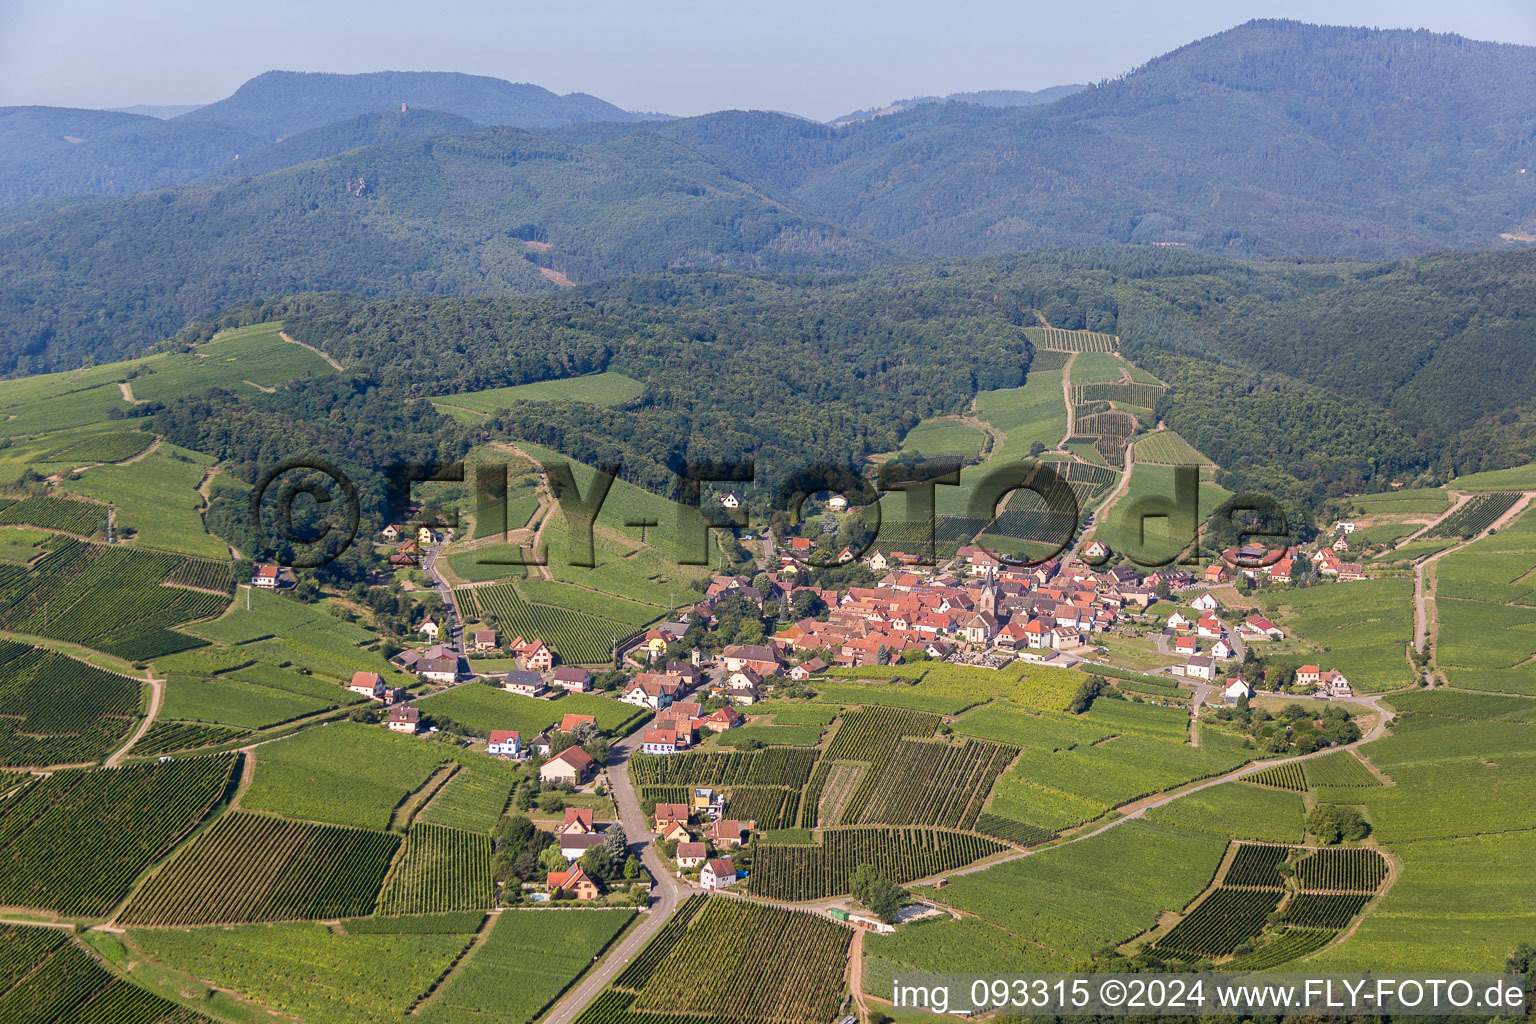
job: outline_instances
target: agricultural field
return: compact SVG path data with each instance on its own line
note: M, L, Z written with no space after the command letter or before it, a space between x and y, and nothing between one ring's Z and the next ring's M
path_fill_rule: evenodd
M730 730L717 736L715 741L722 746L736 746L758 742L768 745L814 746L819 743L824 731L822 727L815 725L798 725L752 724Z
M945 888L919 890L923 896L976 915L1006 933L1028 937L1041 950L1069 963L1080 964L1105 946L1119 944L1154 926L1161 913L1180 909L1210 884L1227 846L1225 838L1168 824L1132 820L1089 839L1046 850L972 874L952 877ZM941 950L945 934L965 931L947 921L922 926L935 931L929 945ZM911 969L929 969L922 960L908 962Z
M20 798L0 808L0 904L33 907L79 917L104 917L126 894L135 877L195 827L225 791L237 759L225 756L183 759L163 764L137 764L115 769L59 771L29 788Z
M1369 893L1305 893L1297 895L1285 911L1284 921L1298 927L1339 929L1343 927L1364 908L1371 898Z
M1457 477L1451 482L1451 486L1460 491L1491 491L1536 489L1536 462L1522 466L1500 470L1488 471Z
M1238 972L1268 970L1310 954L1332 942L1337 936L1336 930L1292 927L1273 941L1250 953L1233 958L1222 965L1223 970Z
M1134 456L1136 462L1172 466L1178 465L1211 466L1212 462L1179 434L1171 429L1146 434L1135 443Z
M217 614L228 605L228 596L161 584L181 565L177 556L121 547L106 547L67 539L55 543L48 555L24 569L0 566L0 628L44 636L90 647L129 661L141 661L202 645L200 640L168 628Z
M44 531L16 528L0 530L0 562L23 565L45 552L43 547L54 535Z
M1378 889L1387 876L1388 866L1383 856L1375 850L1360 848L1320 849L1298 859L1296 863L1296 878L1304 892L1373 892Z
M1512 508L1523 495L1519 492L1493 492L1474 496L1454 512L1436 523L1425 532L1425 537L1454 538L1469 538L1485 530Z
M73 467L85 466L97 463L119 463L144 452L155 440L156 435L138 430L126 430L93 435L83 440L73 442L44 456L38 463L61 463Z
M453 688L447 692L421 699L415 705L426 715L442 716L479 733L487 734L494 729L515 729L529 740L567 714L583 714L595 716L599 729L613 733L622 733L629 724L645 714L645 710L609 697L592 694L567 693L555 699L545 700L507 692L498 685L472 683Z
M1302 763L1289 762L1268 767L1246 777L1246 781L1257 785L1298 792L1304 792L1309 788Z
M1076 386L1095 383L1119 381L1127 377L1139 383L1159 384L1156 377L1128 362L1117 354L1110 352L1097 352L1085 351L1079 353L1072 365L1072 384Z
M1250 941L1261 933L1268 917L1277 907L1282 897L1280 892L1260 889L1239 889L1220 887L1213 890L1165 936L1158 940L1155 947L1158 953L1185 959L1211 958L1229 954L1240 945Z
M128 925L178 926L359 916L371 912L401 838L395 834L298 822L236 810L223 817L165 865L135 895L120 919Z
M1348 499L1353 508L1353 514L1359 516L1386 516L1419 518L1428 521L1441 515L1451 505L1451 497L1444 488L1409 488L1395 491L1356 495Z
M1536 695L1536 682L1527 671L1502 671L1520 664L1536 652L1536 607L1536 584L1530 574L1536 567L1536 515L1528 509L1503 529L1442 558L1436 565L1435 607L1440 626L1435 645L1435 662L1454 686Z
M696 897L684 905L615 982L578 1018L584 1024L615 1024L643 1018L645 1013L677 1013L685 1019L764 1022L768 1024L817 1024L835 1019L845 990L844 975L852 930L811 914L720 897Z
M1391 706L1403 713L1464 720L1510 721L1525 724L1536 724L1536 699L1498 694L1478 693L1442 688L1394 694L1390 699Z
M980 740L966 739L956 743L901 740L886 758L865 776L866 782L853 795L836 824L922 825L972 830L995 781L1019 753L1019 748Z
M161 712L168 719L258 729L294 720L336 706L322 701L272 688L223 677L206 678L174 675L167 678Z
M527 600L518 591L519 584L508 583L485 587L461 588L455 592L455 599L466 620L482 622L493 616L499 630L508 636L537 637L558 654L564 664L603 664L611 661L615 644L637 632L637 624L613 620L570 607ZM621 604L644 611L628 613L633 616L650 612L645 621L652 621L660 615L660 609L649 609L631 602ZM577 597L569 591L557 595L571 603L576 603ZM610 600L609 611L628 611Z
M491 874L491 842L488 836L435 824L417 823L411 827L403 856L395 865L380 897L379 913L390 915L433 913L489 908L493 901L494 889Z
M873 864L886 878L902 884L956 869L1009 849L1004 844L966 833L924 828L833 828L820 831L816 846L770 845L756 852L746 891L773 899L798 901L822 899L846 893L849 876L859 864Z
M132 928L126 944L156 967L166 967L231 991L258 1005L313 1024L396 1024L470 942L470 934L402 931L341 934L320 924L291 923L191 930Z
M1346 583L1331 583L1258 595L1266 615L1293 635L1304 637L1314 645L1314 651L1303 656L1327 669L1338 668L1357 692L1380 692L1412 683L1413 671L1404 654L1413 632L1413 581L1405 578L1383 578Z
M162 402L216 388L253 393L260 388L271 388L301 377L325 376L336 372L322 357L306 349L281 341L282 321L225 330L190 353L167 354L137 361L129 383L136 400Z
M1346 750L1310 759L1304 763L1305 775L1309 786L1314 789L1327 787L1336 788L1371 787L1383 785L1381 781L1352 754Z
M65 498L31 496L17 500L0 498L0 525L24 525L86 537L104 532L108 508L102 504Z
M201 454L164 443L154 451L128 465L95 467L61 485L69 492L116 506L116 528L119 536L131 536L134 545L223 560L229 560L228 543L207 533L200 515L204 500L197 490L213 460Z
M141 713L142 683L136 679L99 669L73 658L41 648L0 640L0 767L37 767L55 764L78 764L101 760L127 740Z
M1281 889L1285 888L1286 879L1279 869L1289 858L1294 848L1282 845L1245 843L1238 846L1223 878L1223 884L1230 887Z
M365 628L343 621L325 613L322 607L304 604L285 596L253 588L241 587L239 598L220 619L191 626L188 631L206 639L232 645L244 644L273 636L290 637L301 636L311 643L320 640L354 648L377 639L376 635ZM246 590L250 590L248 608Z
M1073 330L1051 327L1030 326L1024 328L1025 334L1036 348L1074 352L1114 352L1118 347L1118 340L1115 336L1086 330Z
M1016 661L998 670L947 663L916 663L911 665L875 666L828 671L827 681L816 685L817 700L844 705L883 705L942 715L955 715L993 699L1004 698L1017 708L1064 712L1084 677L1077 671Z
M507 807L517 774L512 771L502 772L476 766L459 770L420 813L420 821L476 832L488 832L496 823Z
M1204 831L1214 835L1267 842L1300 842L1303 838L1303 800L1297 793L1257 788L1234 781L1199 792L1190 794L1149 812L1148 820Z
M606 406L622 405L641 396L645 390L642 383L617 372L604 372L581 376L485 390L444 395L432 399L433 404L488 414L508 407L515 402L578 402Z
M67 937L67 932L49 928L0 925L0 1019L21 1024L43 1024L54 1021L70 1024L213 1024L207 1016L166 1000L132 984L108 970Z
M258 748L253 780L240 799L242 807L306 820L379 829L388 828L395 807L421 786L448 757L442 748L411 737L356 723L342 722L305 730Z
M248 731L236 728L180 722L157 720L131 750L135 756L153 756L222 745L249 735Z
M926 420L912 428L902 440L902 450L929 456L941 455L978 456L982 453L987 442L987 435L981 430L956 418Z
M495 918L489 937L450 976L446 985L419 1011L423 1024L483 1024L489 1018L512 1024L532 1023L574 983L635 917L633 910L561 911L507 910Z
M1037 441L1049 448L1058 446L1066 430L1066 409L1063 401L1061 372L1031 370L1023 387L980 392L975 399L975 414L1005 435L1005 440L991 455L992 460L1011 461L1028 456L1031 444ZM965 486L968 473L962 472L960 487L936 487L939 514L966 514L969 506L969 489ZM969 475L979 475L978 471L972 470Z
M711 786L756 785L803 787L807 782L818 752L807 748L780 747L751 752L715 751L665 755L633 754L630 759L628 771L636 786L706 785Z

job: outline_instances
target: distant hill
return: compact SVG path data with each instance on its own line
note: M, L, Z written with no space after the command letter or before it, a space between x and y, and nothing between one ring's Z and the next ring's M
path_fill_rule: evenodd
M375 112L400 109L401 104L451 112L483 125L508 125L532 130L588 121L637 121L643 118L587 94L558 95L534 85L515 83L488 77L445 72L382 72L352 75L270 71L246 82L231 96L179 117L178 121L228 124L273 142L308 129Z
M882 107L866 108L831 119L827 123L837 127L895 113L932 103L957 102L992 107L1034 106L1052 102L1087 88L1084 84L1068 84L1035 91L1015 90L991 90L953 93L946 96L928 96L894 101Z
M199 109L203 104L183 104L179 105L137 105L120 108L112 108L113 112L126 113L165 119L173 118Z
M676 266L700 265L781 270L864 267L888 257L881 248L788 209L692 150L649 133L575 147L507 127L464 136L405 139L355 150L264 175L116 199L77 199L11 209L0 218L0 374L26 373L139 350L170 335L191 318L251 298L308 290L346 290L366 294L510 294Z
M279 170L364 147L404 139L469 134L480 130L476 123L458 115L435 110L411 109L404 113L396 110L365 114L346 120L301 132L225 165L216 173L226 176L252 176Z
M169 121L141 115L106 111L43 107L0 108L0 206L66 195L129 195L146 189L186 183L228 163L239 154L261 148L264 143L241 130L224 125Z

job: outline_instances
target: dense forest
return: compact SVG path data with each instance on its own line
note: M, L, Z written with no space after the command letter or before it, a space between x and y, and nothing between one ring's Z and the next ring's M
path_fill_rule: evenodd
M1238 257L1389 258L1443 248L1508 248L1536 235L1536 175L1525 174L1536 137L1536 50L1426 33L1253 22L1178 49L1122 77L1042 105L1001 107L945 101L835 128L776 113L729 111L681 120L641 120L594 99L461 75L261 75L228 99L165 123L118 114L120 130L78 111L0 111L0 189L19 197L120 191L182 181L206 157L202 179L165 192L25 204L0 211L0 374L16 375L133 353L234 302L301 291L338 289L373 295L509 295L681 267L828 272L1059 246L1183 247ZM165 171L131 170L149 156L111 153L115 130L152 137Z

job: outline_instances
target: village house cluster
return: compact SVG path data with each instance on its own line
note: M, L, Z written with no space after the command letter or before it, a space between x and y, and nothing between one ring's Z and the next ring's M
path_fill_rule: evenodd
M728 853L747 844L755 827L755 821L737 821L723 817L724 799L718 791L708 788L694 788L687 803L657 803L653 813L653 830L661 841L677 843L675 859L680 871L699 870L699 886L707 890L725 889L737 881L740 874Z

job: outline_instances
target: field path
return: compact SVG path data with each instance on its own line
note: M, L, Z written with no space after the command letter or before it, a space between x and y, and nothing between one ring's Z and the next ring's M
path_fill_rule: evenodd
M1078 353L1074 351L1069 354L1062 371L1062 388L1063 398L1066 414L1066 430L1059 447L1065 451L1067 439L1073 436L1075 428L1075 421L1073 405L1070 399L1071 379L1071 370Z
M1447 488L1447 492L1453 495L1455 499L1451 507L1444 512L1419 528L1393 545L1393 550L1397 549L1410 542L1421 538L1424 533L1443 520L1454 514L1474 496L1471 492L1457 492Z
M1415 565L1415 624L1414 645L1417 652L1433 654L1434 641L1438 635L1438 614L1431 620L1427 606L1435 601L1434 591L1436 582L1435 563L1446 556L1459 551L1505 525L1526 510L1536 496L1536 491L1526 491L1516 503L1495 521L1473 537L1428 556ZM1452 510L1459 507L1466 500L1465 496Z
M311 351L322 358L337 371L344 371L344 367L336 360L316 347L310 345L297 340L292 337L285 332L279 332L279 336L283 341Z
M637 853L653 879L653 903L636 924L556 1006L544 1020L543 1024L571 1024L590 1001L616 978L650 939L658 933L686 896L687 888L666 870L652 842L653 835L648 818L644 814L628 774L627 759L638 748L643 732L637 732L613 745L606 769L611 791L626 835L630 840L630 853Z
M152 726L158 714L163 701L164 681L150 676L145 681L151 686L151 699L148 711L139 726L125 744L104 762L105 768L114 768L119 766L133 746L137 744Z
M119 383L120 392L123 400L130 404L141 404L148 400L135 399L129 382L124 381Z
M1120 807L1121 816L1089 831L1080 833L1060 842L1037 847L935 876L950 878L987 870L997 865L1095 837L1129 821L1143 818L1147 812L1187 796L1228 782L1242 779L1274 766L1301 762L1343 750L1354 750L1381 737L1394 716L1380 705L1381 695L1363 697L1335 699L1332 703L1350 703L1368 708L1376 713L1376 719L1371 728L1361 739L1346 745L1323 748L1311 753L1283 758L1252 762L1224 774L1194 783L1177 790L1144 798ZM1304 701L1317 699L1297 695L1288 699ZM908 884L922 884L922 880Z

